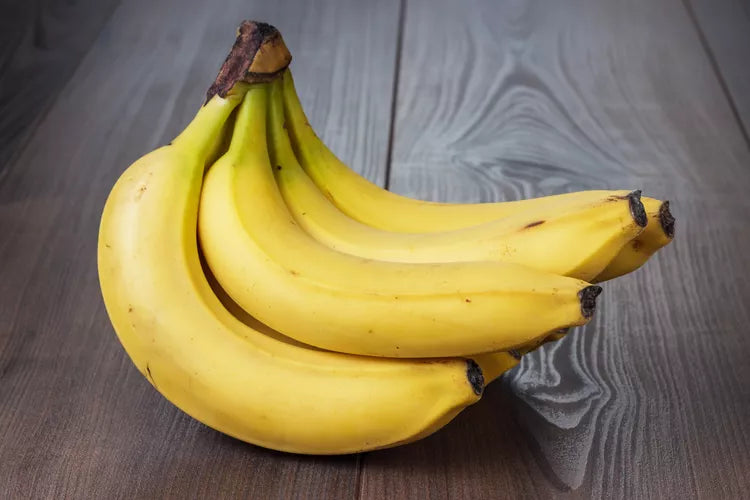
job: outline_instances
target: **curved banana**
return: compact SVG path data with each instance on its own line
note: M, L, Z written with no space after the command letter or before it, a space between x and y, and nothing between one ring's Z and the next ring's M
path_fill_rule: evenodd
M662 202L649 198L643 198L644 206L650 222L642 234L628 243L598 276L593 279L597 282L601 282L621 276L639 268L657 251L667 245L673 240L675 221L669 209L669 201Z
M352 170L335 156L316 135L306 118L295 89L291 73L287 68L283 80L283 94L287 129L296 155L301 166L322 192L343 212L362 223L385 231L412 233L429 233L460 229L525 212L540 207L564 210L574 203L600 200L608 195L609 191L586 191L507 202L464 204L439 203L413 199L390 192L370 182ZM670 241L656 228L661 224L648 224L653 229L645 231L637 237L634 244L657 249ZM645 252L640 252L637 259L632 259L632 251L626 247L613 260L613 269L620 273L628 272L642 263ZM657 222L659 217L651 212L650 221ZM660 202L647 198L643 198L650 205ZM609 271L605 276L615 274Z
M562 207L536 207L479 225L451 231L428 233L404 233L385 231L362 223L341 212L317 187L300 166L285 135L281 82L276 80L273 84L271 105L275 158L274 175L285 202L298 224L317 240L338 251L365 258L397 262L441 262L496 261L516 263L544 271L589 281L599 274L625 246L643 230L647 220L637 192L612 191L599 193L595 198L574 202Z
M270 327L301 342L334 351L377 356L406 357L433 357L470 355L475 353L498 351L525 344L559 328L587 323L594 310L595 300L601 289L584 282L503 263L478 263L404 264L363 259L334 251L313 239L299 227L284 204L271 171L266 139L266 126L269 86L256 84L249 90L239 111L229 151L210 168L204 180L198 226L200 243L210 269L230 296L253 316Z
M141 158L122 174L107 200L101 221L98 251L99 276L106 307L119 338L135 365L159 392L184 411L209 426L247 442L289 452L325 454L354 452L385 447L414 440L436 431L481 395L482 373L472 361L460 360L416 361L358 357L303 348L259 332L237 321L218 301L201 270L195 233L204 163L212 138L241 97L236 92L223 99L215 95L198 113L194 120L174 142Z
M534 349L543 343L561 338L562 334L552 334L545 339L521 350L502 351L475 355L473 359L481 369L483 377L484 386L497 379L504 373L519 364L522 356ZM260 322L249 314L237 304L221 286L211 272L206 263L202 262L202 267L211 288L221 303L233 316L246 325L267 335L274 338L279 338L285 342L309 349L320 350L313 346L303 344L283 335Z

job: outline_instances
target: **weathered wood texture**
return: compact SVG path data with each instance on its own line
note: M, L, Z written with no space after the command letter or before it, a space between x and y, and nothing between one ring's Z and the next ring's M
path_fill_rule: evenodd
M68 80L115 7L120 0L39 0L35 1L19 0L2 1L0 20L0 147L0 175L3 168L22 147L34 126Z
M0 347L0 477L1 498L228 498L344 498L353 496L357 488L358 456L312 458L271 452L227 438L190 419L162 398L133 367L113 333L100 297L96 268L96 245L99 217L107 194L118 175L137 157L172 138L191 119L233 40L236 25L247 16L277 23L296 58L294 65L304 103L311 111L311 121L348 158L383 173L388 129L390 100L398 11L396 3L387 1L352 7L346 2L253 2L230 0L224 2L135 0L121 4L20 155L0 180Z
M749 273L750 151L715 68L725 64L717 54L714 66L688 9L678 0L569 0L564 2L409 0L300 2L136 0L121 3L48 112L30 128L29 140L0 177L0 497L143 498L175 497L442 498L740 498L750 488L749 362L750 283L739 278ZM263 450L219 435L172 408L135 370L114 336L99 294L95 260L97 227L101 208L114 180L131 161L174 136L190 119L230 45L236 23L247 17L271 21L281 30L293 54L296 84L314 127L342 158L377 183L386 183L390 122L394 123L389 185L396 191L423 198L462 201L501 200L587 188L643 188L647 194L671 198L678 218L678 240L639 272L607 285L596 320L589 326L525 359L521 367L487 389L484 398L442 431L421 442L391 450L336 458L302 457ZM12 134L2 133L2 155L13 148ZM11 54L5 60L31 61L33 57Z
M746 139L749 143L750 117L750 3L746 0L684 0L689 13L698 27L700 35L722 85L728 95Z
M570 496L601 498L737 498L747 494L750 435L744 423L750 414L747 320L750 286L741 277L750 268L747 191L750 184L748 147L690 17L679 0L516 2L410 0L407 5L397 99L390 185L395 191L421 198L458 201L513 199L585 188L643 188L648 195L671 198L678 218L678 240L639 272L607 285L595 322L559 343L531 356L445 432L407 449L367 455L363 461L363 494L418 497L425 487L436 497L547 497L570 489Z

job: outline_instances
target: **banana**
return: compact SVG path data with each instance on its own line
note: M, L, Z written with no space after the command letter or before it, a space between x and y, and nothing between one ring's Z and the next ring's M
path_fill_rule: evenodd
M534 349L543 343L561 338L563 334L557 333L549 336L542 341L535 343L520 350L502 351L476 355L472 358L480 368L483 375L484 386L497 379L504 373L519 364L522 356ZM300 347L327 352L310 345L303 344L283 335L260 322L249 314L237 304L221 286L211 272L206 263L202 260L202 268L213 292L222 304L233 316L246 325L269 336Z
M540 270L589 281L600 273L625 246L643 230L647 220L637 192L604 192L595 198L571 203L562 207L538 207L479 225L446 232L422 233L402 233L386 231L361 223L340 211L317 187L300 166L286 136L281 95L281 81L275 81L272 90L273 136L276 161L273 171L282 196L297 223L317 240L338 251L365 258L397 262L422 262L500 261L520 264Z
M402 196L383 189L359 175L338 159L316 135L305 115L295 89L291 71L286 69L283 80L283 94L287 129L295 152L302 167L326 196L345 213L365 224L387 231L415 233L440 232L463 228L491 221L539 206L553 206L580 201L597 201L609 195L609 191L584 191L524 200L494 203L461 204L430 202Z
M265 329L264 334L238 321L222 306L202 271L196 235L200 191L207 157L213 153L215 138L231 111L237 106L246 87L240 82L210 98L183 132L172 143L140 158L119 177L104 206L98 241L98 269L105 306L120 341L135 365L156 389L179 408L210 427L247 442L286 452L326 454L349 453L392 446L418 439L436 431L482 395L482 372L473 361L460 359L424 360L396 360L353 356L305 348ZM238 40L254 27L242 24Z
M425 233L442 232L464 228L544 207L553 210L565 210L575 203L600 200L612 193L608 191L584 191L516 201L489 203L464 204L439 203L412 199L389 192L363 178L338 159L316 135L306 118L295 89L291 73L287 68L283 80L283 95L286 118L286 126L296 155L301 166L322 192L344 213L366 225L386 231L410 233ZM632 248L626 247L613 258L612 269L621 274L633 270L644 262L650 254L642 251L634 259ZM657 249L670 241L655 227L645 231L633 241L632 245ZM647 198L643 198L650 206L660 201ZM614 276L616 272L608 272L602 276ZM649 219L654 221L659 219L653 216Z
M599 275L595 277L594 281L601 282L621 276L639 268L657 251L667 245L673 240L675 220L671 213L668 201L661 202L650 198L644 198L643 200L649 223L642 234L628 243Z
M251 315L272 328L303 343L330 350L365 355L399 357L441 357L500 351L528 343L560 328L586 323L591 317L600 288L581 281L504 263L484 262L423 264L392 263L358 258L332 250L305 234L290 214L278 190L269 161L266 133L269 86L255 84L248 92L239 111L229 151L210 168L204 179L198 225L199 240L209 267L227 293Z
M504 373L518 365L521 359L521 354L514 350L509 351L504 351L475 355L473 359L480 366L484 376L484 382L485 386L497 379Z
M107 201L101 222L98 253L99 272L104 302L118 336L135 365L158 391L188 414L211 427L243 441L282 451L319 454L348 453L385 447L414 440L436 431L466 406L478 401L482 385L481 370L470 360L415 361L360 357L307 349L257 331L236 320L215 297L200 268L195 230L207 142L238 101L238 94L223 99L216 95L200 110L195 119L171 145L158 149L135 162L118 180Z

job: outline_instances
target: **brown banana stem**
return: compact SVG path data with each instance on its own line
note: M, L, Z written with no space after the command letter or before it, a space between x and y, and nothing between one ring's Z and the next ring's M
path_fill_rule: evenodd
M284 42L279 31L274 27L268 24L260 22L244 20L239 27L236 40L230 52L222 65L214 82L207 91L206 102L217 94L221 97L225 97L235 84L239 82L254 83L269 82L282 74L291 61L291 55Z

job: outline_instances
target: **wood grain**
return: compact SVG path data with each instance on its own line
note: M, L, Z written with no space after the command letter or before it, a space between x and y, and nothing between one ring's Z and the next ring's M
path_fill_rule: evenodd
M408 2L395 131L391 185L394 191L423 198L463 201L516 199L520 197L594 187L638 187L648 180L648 193L664 197L683 184L718 193L748 188L746 170L747 148L689 18L679 0L621 3L573 0L546 7L534 0L507 2L473 1L465 5L447 1L428 4L415 0ZM722 165L709 177L705 165ZM680 64L664 64L668 58L679 58ZM660 30L662 23L669 22L670 30Z
M686 7L696 23L707 52L715 67L715 70L734 109L736 117L749 145L750 115L750 62L750 3L745 0L685 0Z
M295 57L294 70L313 124L349 158L364 164L363 171L384 171L371 165L384 162L389 114L374 106L382 99L389 100L380 83L392 81L397 9L394 2L374 2L364 10L341 2L251 2L236 0L221 2L137 0L120 5L17 159L9 165L0 181L0 351L0 481L3 498L344 498L354 496L358 479L358 456L315 458L271 452L230 439L194 421L163 399L134 368L115 337L100 298L95 260L98 223L103 203L116 178L136 158L171 139L193 116L232 42L236 25L247 16L277 23Z
M750 287L738 278L750 267L750 233L743 221L750 215L746 194L750 180L748 146L688 13L680 1L477 1L465 2L410 0L407 5L396 110L390 184L392 190L419 198L456 201L503 200L590 188L643 188L647 194L671 198L678 218L678 240L639 272L607 285L594 323L531 356L445 431L405 449L364 456L362 496L419 497L426 488L430 498L563 497L608 498L740 498L747 492L750 436L744 425L750 411L746 382L750 376L750 341L746 336Z
M0 172L21 148L38 121L54 100L57 94L64 86L120 0L42 0L31 2L24 0L10 0L3 3L0 24Z

